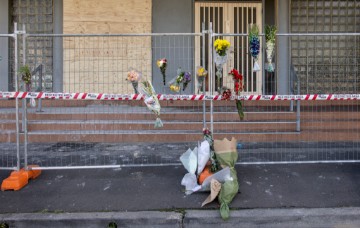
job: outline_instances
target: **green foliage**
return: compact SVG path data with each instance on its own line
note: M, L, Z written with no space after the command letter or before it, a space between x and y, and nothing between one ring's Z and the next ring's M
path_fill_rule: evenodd
M250 39L254 37L258 37L259 35L259 28L257 24L252 24L252 25L249 31L249 37Z
M271 42L275 42L277 29L276 26L268 25L266 25L265 28L265 38L266 42L271 41Z
M9 228L9 225L8 224L4 222L0 222L0 228Z
M21 66L19 70L19 74L21 74L21 78L26 85L31 84L31 77L32 77L30 69L28 65L23 65L25 66Z
M108 226L108 228L117 228L117 224L114 222L110 222Z

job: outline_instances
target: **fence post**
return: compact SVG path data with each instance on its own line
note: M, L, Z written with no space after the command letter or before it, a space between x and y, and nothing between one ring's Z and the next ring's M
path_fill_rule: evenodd
M213 95L214 91L213 76L213 62L212 58L213 50L213 44L212 46L213 37L212 24L210 21L209 25L209 29L208 34L209 32L208 41L209 48L208 55L209 76L210 90L210 95ZM210 103L210 129L212 133L214 133L213 120L213 100L211 100Z
M28 144L27 119L27 100L29 99L23 99L25 102L22 103L25 104L23 108L23 116L24 124L23 122L24 136L24 169L27 170L28 170ZM23 25L22 33L22 37L23 59L23 64L26 65L26 31L24 23ZM30 86L29 90L31 91L31 83Z
M202 22L202 38L201 36L202 42L202 53L201 51L202 67L206 68L205 67L205 34L206 34L205 27L205 22ZM203 128L206 128L206 100L203 100ZM203 92L202 90L204 96L205 94L205 84L206 80L203 80L202 84ZM195 74L196 76L196 73Z
M14 73L15 91L17 92L19 91L18 84L18 37L17 24L15 21L14 26ZM17 171L21 170L20 169L20 139L19 134L20 136L19 115L19 98L16 97L16 138L17 158Z

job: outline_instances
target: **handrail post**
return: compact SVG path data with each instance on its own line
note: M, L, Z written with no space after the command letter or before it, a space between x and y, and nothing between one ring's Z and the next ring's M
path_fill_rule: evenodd
M202 61L202 67L206 68L205 67L205 34L205 22L202 22L202 38L201 36L202 42L202 51L201 55ZM206 128L206 100L203 100L203 128ZM202 85L201 84L203 91L202 90L204 96L205 94L205 84L206 80L203 80Z
M209 75L210 87L210 95L212 95L214 94L213 75L213 65L212 56L213 50L212 46L213 34L212 28L212 24L210 21L209 26L209 34L208 38L209 42L208 43L209 47L208 56ZM214 133L213 107L213 100L211 100L210 103L210 124L211 132Z

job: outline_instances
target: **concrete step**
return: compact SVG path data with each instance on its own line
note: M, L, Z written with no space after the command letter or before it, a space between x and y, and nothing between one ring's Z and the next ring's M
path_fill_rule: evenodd
M76 131L106 131L129 130L136 130L141 131L154 130L154 120L150 121L145 120L127 121L110 121L106 120L96 121L88 120L90 121L32 121L29 123L28 130L33 131L49 130L56 131L72 130ZM237 131L245 132L246 131L259 131L263 132L270 131L294 131L296 127L296 122L290 122L281 121L273 122L236 122L229 121L225 122L214 122L214 128L218 130ZM199 121L198 122L186 121L163 121L164 127L157 129L158 131L179 130L201 130L203 127L203 123Z
M34 131L29 133L29 142L194 142L204 139L201 130L195 131L159 131L155 130L153 131L104 131L100 133L93 131L85 132L87 131L79 132L66 131L58 132L44 131L38 132ZM352 134L347 131L343 132L335 131L317 131L288 132L228 132L214 131L214 138L220 139L225 137L229 138L234 137L243 142L277 142L300 141L316 142L319 141L331 141L335 142L348 141L359 141L359 134Z

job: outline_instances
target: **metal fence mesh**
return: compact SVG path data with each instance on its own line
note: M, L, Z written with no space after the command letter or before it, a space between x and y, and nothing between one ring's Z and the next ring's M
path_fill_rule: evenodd
M17 165L17 148L15 131L16 121L16 109L15 102L9 101L8 99L4 99L0 98L0 127L1 131L0 138L0 169L16 169ZM16 63L13 58L9 57L4 59L2 55L1 58L2 64L8 63L8 75L6 75L10 90L15 88L15 71L14 73ZM11 35L5 34L0 34L0 40L2 44L8 44L10 48L9 49L9 54L10 52L14 53L15 49L14 43L14 39Z
M240 121L234 100L197 101L191 100L181 100L180 96L178 100L161 100L161 117L164 124L164 128L154 129L154 123L156 116L146 108L143 100L89 100L43 99L40 106L29 108L27 114L27 160L21 160L21 164L38 165L44 169L117 167L126 166L168 165L179 164L179 156L189 148L194 148L203 137L202 132L203 127L213 128L214 138L218 139L235 137L238 141L239 163L245 163L340 162L359 162L359 100L317 101L301 101L299 106L297 101L257 100L246 100L242 102L245 113L245 119ZM58 51L63 51L62 71L53 73L63 75L63 92L78 92L127 94L134 92L132 85L125 80L129 69L134 68L142 72L144 78L151 79L157 93L182 95L196 93L197 83L195 75L196 67L206 61L211 53L202 40L200 34L161 34L156 35L144 34L136 36L118 35L32 35L26 37L27 41L43 45L48 40L61 39L61 45L54 48ZM241 94L261 94L264 88L264 72L252 73L253 60L247 52L236 52L249 47L239 47L240 43L247 45L247 36L243 35L223 35L218 37L229 39L238 46L230 52L229 61L224 65L221 84L233 89L233 83L227 72L237 67L251 86ZM185 91L175 92L169 90L169 81L176 76L179 67L192 74L192 81ZM2 167L13 167L17 158L9 156L16 147L13 132L2 144L1 161ZM167 58L169 63L166 73L167 84L163 86L161 73L155 62L161 58ZM44 69L45 75L37 74L32 90L36 90L40 84L45 88L46 76L50 71ZM5 119L7 111L14 118L14 101L8 100L8 106L2 104L2 114ZM293 68L289 65L289 72L294 71L288 77L298 75L303 84L303 68L295 64ZM44 63L40 58L35 58L34 62L28 62L32 70ZM349 75L358 78L358 64L354 67L348 67ZM295 89L298 81L293 78L288 80L294 94L300 93ZM320 71L310 71L306 68L306 74L313 73L312 78L320 78L324 73ZM340 85L338 93L356 92ZM212 69L208 69L215 81L216 66L211 62ZM211 93L210 80L206 80L206 92ZM350 57L357 61L360 53L354 52ZM25 150L21 133L21 151ZM311 83L305 83L304 87L311 87ZM41 76L44 82L36 82ZM334 92L325 88L324 92ZM326 52L318 52L324 56ZM41 102L37 99L37 105Z

